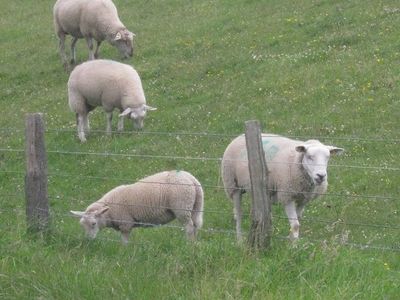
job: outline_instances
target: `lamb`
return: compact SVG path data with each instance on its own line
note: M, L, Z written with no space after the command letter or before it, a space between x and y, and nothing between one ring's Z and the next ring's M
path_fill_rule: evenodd
M299 141L276 135L262 134L262 142L269 173L268 178L270 188L269 193L274 203L279 202L283 204L291 227L289 238L294 241L299 238L300 221L305 205L310 201L325 193L328 185L327 177L327 165L331 154L340 154L345 150L332 146L326 146L317 140ZM234 202L234 214L236 221L237 240L241 242L241 225L242 211L240 206L242 194L251 190L245 135L241 135L233 140L226 149L222 158L221 169L222 178L226 194Z
M133 53L133 38L135 34L129 31L120 20L114 3L110 0L57 0L53 9L54 24L56 33L59 39L59 49L61 58L65 68L68 69L67 57L65 51L65 39L68 34L73 37L71 45L71 64L74 64L76 60L75 46L78 39L85 38L89 49L89 61L98 57L100 44L105 40L118 49L124 58L132 57ZM93 38L98 43L93 53Z
M102 106L106 112L107 118L107 134L111 135L111 124L114 109L119 109L121 113L118 123L118 131L123 131L123 117L127 117L133 120L134 127L137 129L142 129L144 125L144 121L147 111L157 110L156 108L146 105L146 101L140 78L136 70L129 65L109 60L94 60L80 64L71 72L68 83L68 89L69 105L72 111L76 113L78 136L81 142L86 142L85 132L89 133L89 126L88 113L98 106Z
M72 214L80 219L80 223L89 237L93 239L95 238L99 230L105 227L111 227L121 232L122 242L127 244L131 230L135 227L145 227L166 224L176 218L181 224L185 226L187 237L192 240L194 240L198 231L201 227L203 222L203 207L204 197L202 186L194 176L187 172L183 171L174 170L161 172L150 176L130 185L122 185L115 188L108 192L99 200L89 205L84 212L75 211L71 211Z

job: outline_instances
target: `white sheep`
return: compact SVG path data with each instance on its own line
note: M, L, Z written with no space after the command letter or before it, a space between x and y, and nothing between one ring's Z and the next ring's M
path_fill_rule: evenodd
M128 243L129 235L133 227L145 227L166 224L176 218L185 228L188 239L195 239L197 230L201 228L203 221L203 206L204 198L203 190L200 183L194 176L187 172L174 170L158 173L140 180L134 184L118 186L107 193L99 200L89 205L84 212L74 211L70 211L73 215L80 218L80 222L86 233L91 238L95 238L99 230L105 227L111 227L121 232L121 235L123 243Z
M300 221L305 205L310 201L325 193L328 185L327 166L331 154L340 154L344 149L331 146L327 146L316 140L299 141L280 136L268 134L262 134L262 142L269 173L268 177L269 185L272 190L268 191L274 203L279 202L283 204L291 227L289 236L292 241L298 239L299 234ZM233 200L237 237L241 242L241 220L242 216L241 203L242 194L251 190L245 136L241 135L233 140L226 149L221 164L221 173L225 191L229 198Z
M145 118L147 111L157 109L147 105L140 78L136 70L129 65L109 60L95 60L81 63L71 72L68 83L68 91L69 105L72 111L76 113L78 135L81 142L86 142L85 132L88 133L89 127L88 113L98 106L102 106L106 112L107 116L107 134L111 134L111 126L113 111L115 109L119 109L121 113L118 123L118 130L123 131L123 117L127 117L133 120L134 127L137 129L143 128Z
M98 57L99 48L102 41L106 40L112 45L119 49L121 55L125 58L133 56L133 38L135 34L129 31L120 20L114 3L110 0L58 0L55 4L53 10L54 24L56 33L59 39L59 49L62 61L66 69L68 67L67 58L65 51L65 39L68 34L72 36L71 51L71 64L76 63L76 56L75 49L76 43L79 38L85 38L89 49L89 61ZM93 51L93 38L97 43L95 51Z

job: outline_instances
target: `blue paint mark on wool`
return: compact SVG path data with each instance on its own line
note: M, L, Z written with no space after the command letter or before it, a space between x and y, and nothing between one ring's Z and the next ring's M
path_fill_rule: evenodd
M279 151L279 146L273 143L272 139L269 139L265 137L262 137L262 144L265 154L267 160L269 161L273 159ZM247 159L247 149L245 149L241 151L240 155L241 159Z
M277 145L273 144L271 140L264 137L262 139L263 148L266 156L267 161L268 160L272 160L278 152L279 151L279 147Z

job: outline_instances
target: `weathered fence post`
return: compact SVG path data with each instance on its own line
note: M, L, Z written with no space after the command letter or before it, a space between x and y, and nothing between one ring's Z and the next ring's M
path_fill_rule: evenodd
M262 144L261 131L259 121L245 121L246 131L245 135L251 184L252 207L251 212L252 223L248 239L249 246L258 249L265 249L269 247L271 242L272 229L271 210L271 205L269 193L267 193L268 171L265 160L265 156Z
M48 230L49 222L49 210L47 190L47 159L44 138L44 125L42 113L35 113L26 115L26 128L25 132L26 138L26 167L25 186L26 208L28 231L34 232Z

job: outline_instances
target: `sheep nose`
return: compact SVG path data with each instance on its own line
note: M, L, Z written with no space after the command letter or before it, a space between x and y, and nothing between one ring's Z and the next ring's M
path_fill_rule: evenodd
M326 174L317 173L316 175L317 175L316 181L319 183L322 183L324 180L326 176Z

